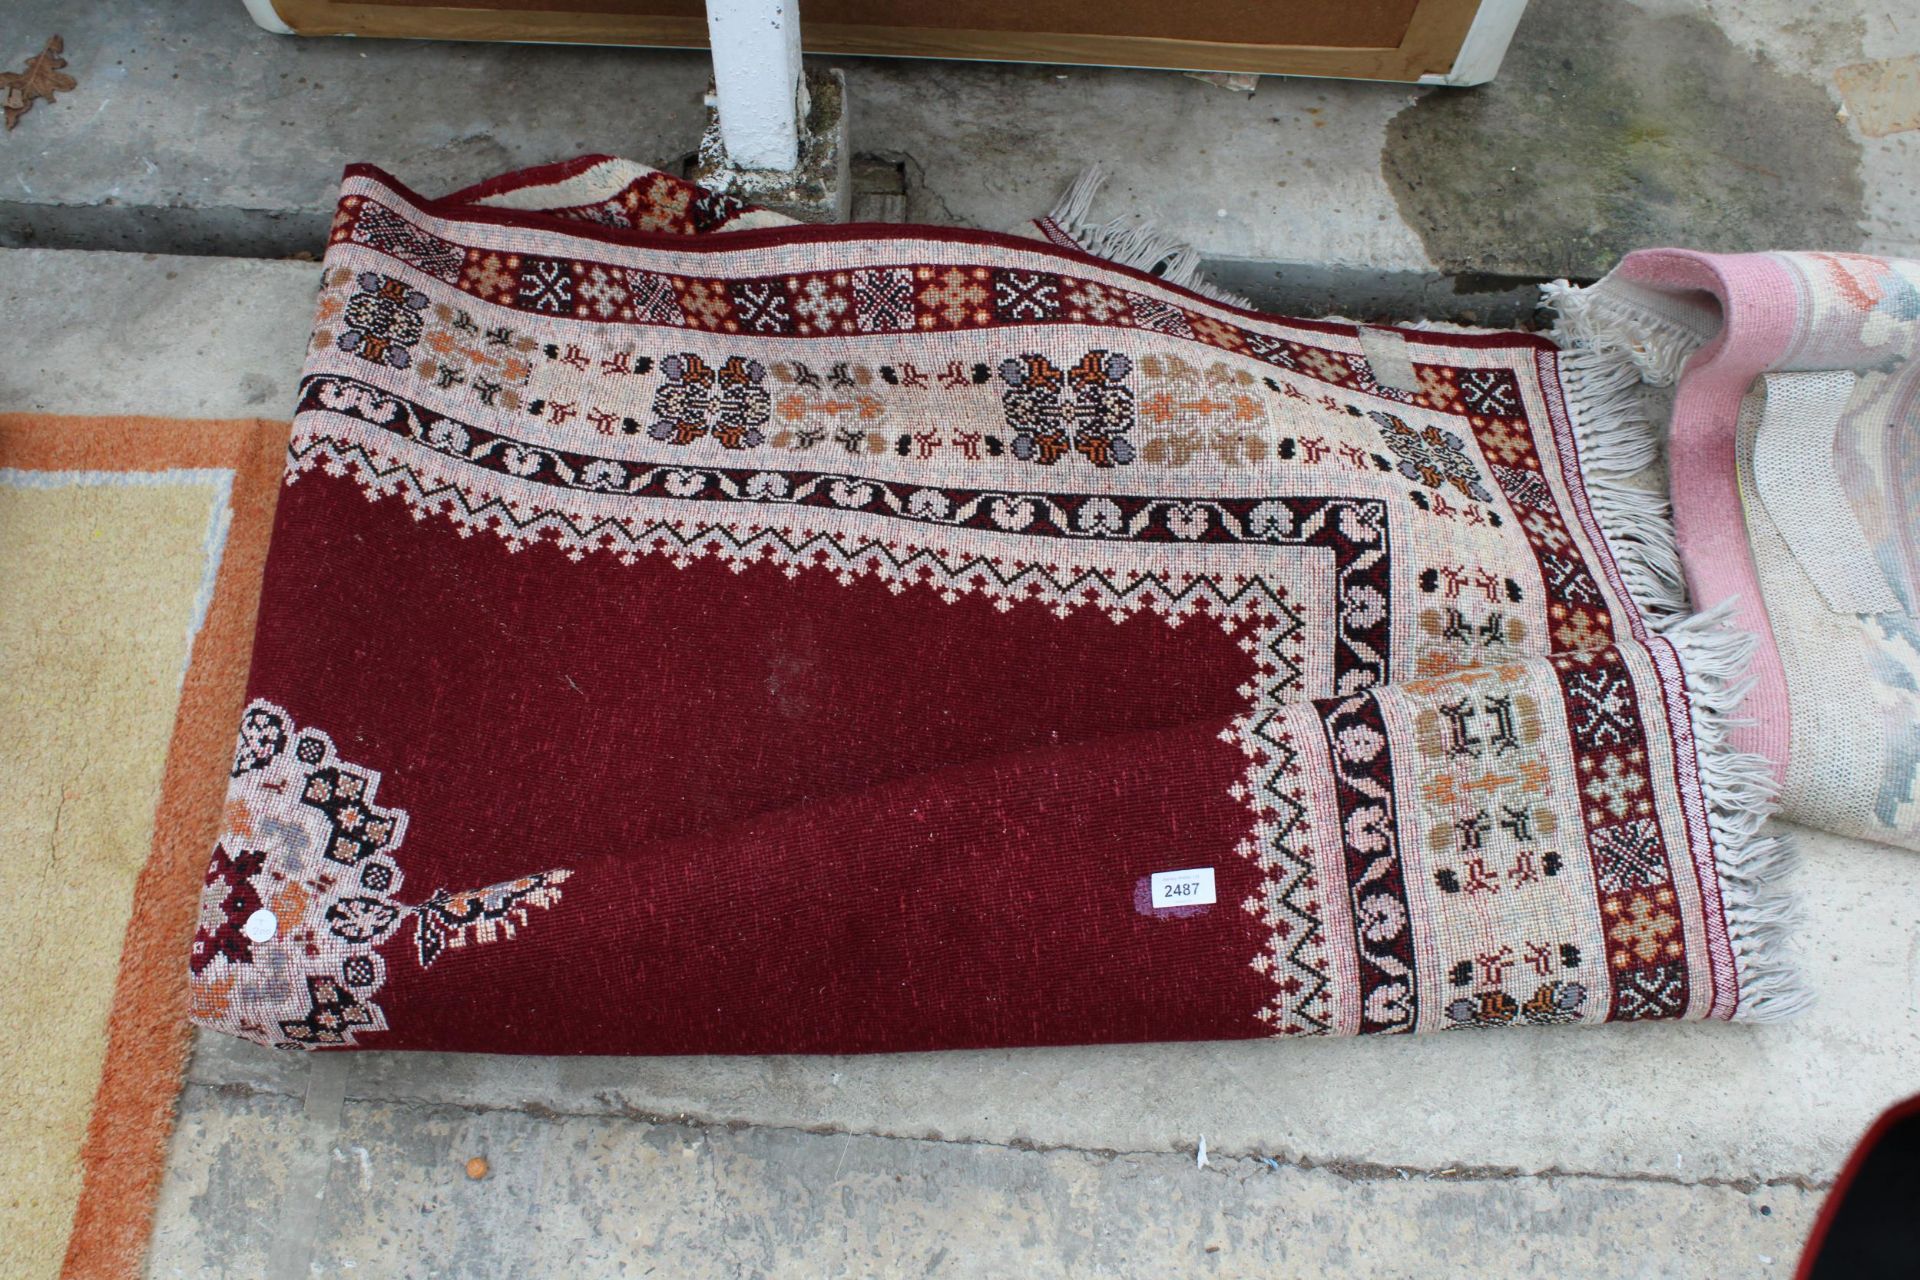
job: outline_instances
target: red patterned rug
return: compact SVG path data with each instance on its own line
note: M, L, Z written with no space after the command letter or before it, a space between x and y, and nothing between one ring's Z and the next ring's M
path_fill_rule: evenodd
M1057 221L1033 239L932 227L788 227L639 167L590 157L430 201L367 166L349 170L335 221L268 566L250 689L191 961L198 1020L267 1045L568 1053L843 1051L1425 1031L1481 1026L1782 1015L1800 1000L1775 932L1779 851L1754 833L1765 808L1724 739L1742 640L1663 599L1658 531L1603 469L1588 394L1549 341L1528 334L1376 329L1255 314L1081 251Z

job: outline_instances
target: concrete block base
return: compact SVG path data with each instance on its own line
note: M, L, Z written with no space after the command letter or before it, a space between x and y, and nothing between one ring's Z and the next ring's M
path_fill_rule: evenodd
M800 164L794 171L737 168L728 162L715 107L709 105L707 124L690 177L701 185L806 222L846 222L849 217L852 195L846 85L840 70L810 70L806 74L809 108L802 130Z

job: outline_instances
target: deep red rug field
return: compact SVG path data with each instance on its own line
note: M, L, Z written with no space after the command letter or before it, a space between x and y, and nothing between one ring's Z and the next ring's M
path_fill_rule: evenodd
M1052 241L929 227L779 227L668 177L591 157L429 201L366 166L348 171L333 232L268 565L249 695L191 960L199 1020L268 1045L567 1053L853 1051L1354 1033L1784 1013L1798 998L1771 932L1779 892L1743 762L1724 745L1738 638L1662 614L1647 529L1589 451L1584 391L1550 341L1526 334L1368 329L1247 312Z

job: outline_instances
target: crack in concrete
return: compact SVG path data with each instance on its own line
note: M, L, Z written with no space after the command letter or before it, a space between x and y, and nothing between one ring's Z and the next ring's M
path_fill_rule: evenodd
M952 226L971 225L956 215L942 194L928 183L924 165L913 154L903 151L871 151L858 153L856 159L869 158L889 164L901 166L904 179L904 193L907 209L907 222Z
M99 250L180 256L272 260L314 260L322 253L334 209L330 193L316 191L313 204L255 206L237 203L185 204L102 202L68 204L0 198L0 249ZM1533 278L1471 272L1384 270L1365 266L1209 256L1202 270L1209 280L1252 299L1261 309L1282 316L1337 315L1368 322L1403 322L1418 318L1502 327L1532 328L1538 292ZM904 176L902 224L966 225L932 186L920 161L907 151L867 151L854 159L900 166Z
M0 200L0 248L111 251L221 258L282 259L304 254L312 258L323 250L334 205L329 197L311 206L258 207L239 204L129 203L112 199L80 204Z
M898 1133L820 1125L766 1123L687 1112L677 1114L637 1107L603 1093L594 1095L606 1110L561 1109L537 1102L515 1105L409 1097L359 1095L348 1085L346 1103L445 1109L476 1115L517 1114L544 1121L605 1120L700 1131L760 1132L996 1149L1035 1155L1074 1155L1112 1162L1127 1159L1174 1159L1190 1163L1193 1154L1176 1149L1131 1149L1042 1142L1017 1137L1003 1141L947 1136L937 1133ZM1316 1158L1214 1148L1208 1147L1209 1167L1231 1162L1255 1166L1245 1172L1286 1169L1324 1173L1348 1183L1415 1181L1462 1183L1578 1180L1733 1191L1747 1196L1761 1190L1786 1189L1822 1195L1834 1182L1799 1173L1765 1178L1700 1177L1696 1179L1656 1172L1617 1172L1567 1169L1556 1165L1534 1170L1498 1165L1456 1165L1429 1167L1340 1157ZM242 1082L217 1084L189 1081L187 1087L231 1097L265 1097L300 1102L300 1095Z

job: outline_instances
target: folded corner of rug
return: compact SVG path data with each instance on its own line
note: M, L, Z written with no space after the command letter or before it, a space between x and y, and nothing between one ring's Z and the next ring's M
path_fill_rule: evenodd
M1790 839L1763 830L1778 807L1782 764L1764 745L1781 738L1749 734L1759 661L1778 667L1769 630L1753 627L1735 595L1696 605L1669 496L1649 479L1666 453L1666 426L1649 411L1647 389L1678 383L1690 357L1714 334L1717 317L1703 305L1610 277L1584 288L1561 280L1542 285L1542 306L1554 315L1549 335L1562 350L1560 372L1587 496L1628 589L1653 633L1671 645L1684 677L1701 792L1706 805L1725 920L1738 970L1737 1020L1770 1021L1795 1016L1813 996L1793 958L1791 940L1798 904L1788 884L1795 857Z

